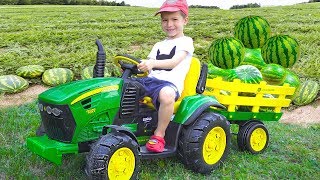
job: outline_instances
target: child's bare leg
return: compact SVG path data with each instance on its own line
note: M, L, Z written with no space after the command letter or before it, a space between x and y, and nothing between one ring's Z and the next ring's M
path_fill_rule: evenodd
M171 87L167 86L163 88L162 88L159 93L159 97L160 105L158 113L158 124L157 128L154 133L154 135L158 136L163 137L165 136L165 132L167 127L171 120L174 110L174 106L176 94L175 90Z

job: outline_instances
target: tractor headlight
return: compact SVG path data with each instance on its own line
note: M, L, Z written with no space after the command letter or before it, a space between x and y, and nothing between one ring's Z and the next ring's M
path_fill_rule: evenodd
M56 116L59 116L60 115L62 111L61 110L57 108L53 108L52 110L52 114Z
M52 112L52 108L49 106L46 107L46 112L49 114L53 113Z
M40 102L38 105L39 110L42 111L43 111L43 106Z

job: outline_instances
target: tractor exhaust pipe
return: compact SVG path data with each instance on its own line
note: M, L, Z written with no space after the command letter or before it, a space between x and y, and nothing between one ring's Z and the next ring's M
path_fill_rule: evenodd
M93 78L100 77L104 77L104 71L106 59L106 54L104 50L103 46L99 39L96 40L96 44L98 48L98 49L96 57L96 63L93 70Z

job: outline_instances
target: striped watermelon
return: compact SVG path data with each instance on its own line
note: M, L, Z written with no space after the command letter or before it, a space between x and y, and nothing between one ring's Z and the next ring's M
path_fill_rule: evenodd
M227 69L231 69L237 67L242 62L244 57L245 49L241 41L233 37L228 37L230 38L222 38L217 40L213 42L209 48L209 60L210 60L212 64L220 68Z
M232 81L235 79L240 79L242 83L259 84L262 79L262 75L260 71L255 67L251 65L241 65L230 71L230 73L227 79L230 81Z
M262 77L263 75L263 80L264 80L269 84L274 85L278 85L283 84L284 81L286 76L286 70L281 66L277 64L268 64L263 68L261 69Z
M23 66L17 69L16 72L17 75L22 77L29 78L33 78L41 76L45 70L45 68L43 66L39 65L26 65L28 66Z
M44 72L42 76L42 81L47 85L51 86L55 86L69 82L71 82L72 81L74 76L73 72L69 69L65 68L52 68L54 69L49 69Z
M259 48L254 49L246 48L245 50L245 54L244 59L241 63L240 65L252 65L258 68L259 70L263 68L266 64L263 59L261 53L261 49Z
M277 35L268 39L266 43L264 45L261 50L261 53L263 58L267 64L272 63L278 64L286 68L291 67L295 64L295 63L300 57L301 52L300 51L300 47L297 41L293 38L287 35Z
M234 30L234 36L240 40L241 40L245 47L250 48L261 48L267 40L271 35L271 29L269 23L263 18L259 16L248 16L239 20L236 24Z
M87 67L82 70L81 77L83 79L88 79L93 78L93 72L94 66L89 66ZM108 69L109 68L105 67L104 72L104 77L110 77L111 75L111 74Z
M319 91L319 84L315 81L311 80L307 80L307 81L302 82L300 87L298 89L295 94L295 96L293 100L293 103L297 105L306 105L312 102L316 97Z
M20 92L28 88L29 84L29 82L25 80L25 79L19 76L13 75L2 75L4 76L0 76L0 93L15 93Z
M296 93L301 83L299 77L293 72L287 69L286 70L286 76L283 83L280 85L283 85L285 83L289 84L290 87L295 87L296 89ZM296 95L291 95L293 96L289 96L286 98L290 98L290 99Z

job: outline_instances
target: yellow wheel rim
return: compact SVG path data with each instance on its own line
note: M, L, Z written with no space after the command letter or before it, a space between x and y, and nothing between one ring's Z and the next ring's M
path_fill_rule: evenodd
M224 153L226 148L226 134L223 128L219 127L215 127L209 132L205 139L203 146L203 156L204 160L207 164L212 165L216 163L220 160Z
M266 145L267 141L267 134L265 130L261 128L256 128L258 129L255 129L252 133L250 137L250 145L253 150L257 152L261 151L262 150L263 150Z
M108 176L110 180L117 179L117 180L121 180L130 179L133 174L135 167L135 158L134 153L128 148L124 147L119 149L111 156L108 167Z

